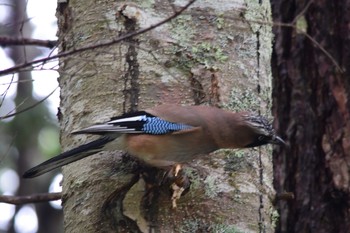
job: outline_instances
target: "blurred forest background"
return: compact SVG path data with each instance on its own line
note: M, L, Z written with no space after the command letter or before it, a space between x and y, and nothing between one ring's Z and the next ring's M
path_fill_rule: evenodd
M0 80L0 165L0 194L5 195L28 195L34 193L47 193L50 186L51 191L57 191L59 177L44 176L37 179L22 181L19 176L26 170L36 164L60 152L58 136L58 129L56 116L58 105L57 61L38 66L34 66L26 71L11 75L2 76ZM0 66L1 70L56 53L55 47L56 33L57 28L55 14L57 1L51 0L47 1L1 0L0 5L0 34L2 47L0 49ZM13 205L0 202L0 232L16 232L20 233L39 232L47 232L44 230L38 231L38 229L54 229L58 232L62 232L62 214L60 202L52 203L45 202L39 204ZM37 46L18 46L18 41L22 38L34 38L52 42L50 45L34 41ZM6 38L14 38L19 40L10 42ZM25 114L14 114L24 110ZM45 215L45 221L38 222L38 218L43 220ZM13 42L13 46L7 46ZM47 226L57 226L52 228Z

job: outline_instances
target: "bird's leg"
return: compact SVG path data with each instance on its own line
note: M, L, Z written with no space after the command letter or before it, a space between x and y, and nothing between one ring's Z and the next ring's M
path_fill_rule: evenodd
M185 189L184 188L179 186L175 183L174 182L171 186L171 188L173 192L171 199L172 201L172 208L175 209L177 208L177 200L180 199L181 196Z
M177 200L179 200L182 195L186 194L189 189L190 185L189 179L186 175L184 170L180 164L176 164L169 169L165 171L154 168L147 168L145 167L141 173L142 178L145 182L145 189L146 187L145 194L143 200L144 205L147 209L151 208L156 201L160 194L160 190L167 191L170 189L171 194L172 208L177 208Z
M171 179L171 183L170 187L172 191L172 195L171 197L172 203L172 207L173 209L177 208L177 200L179 200L182 195L185 194L184 192L189 190L190 184L190 182L183 169L182 168L181 164L177 164L172 167L166 178Z
M174 176L177 177L179 172L182 168L181 164L176 164L174 167Z

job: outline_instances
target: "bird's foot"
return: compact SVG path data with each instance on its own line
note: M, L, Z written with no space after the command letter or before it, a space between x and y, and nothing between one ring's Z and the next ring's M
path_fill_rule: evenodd
M177 177L179 173L182 168L181 164L176 164L174 167L174 177Z
M175 183L174 182L171 186L172 191L173 193L171 198L172 202L172 208L175 209L177 208L177 200L179 200L182 194L185 190L185 188L179 186Z
M172 193L171 199L172 203L172 208L175 209L177 208L177 202L181 197L183 195L187 193L190 187L190 183L189 179L182 168L181 164L177 164L168 172L167 177L171 182L170 186Z

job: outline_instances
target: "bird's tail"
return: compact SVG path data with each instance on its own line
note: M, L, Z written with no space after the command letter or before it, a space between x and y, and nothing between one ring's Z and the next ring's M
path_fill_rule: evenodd
M66 165L73 162L84 158L101 151L105 144L116 139L113 137L105 136L96 140L73 149L58 155L32 168L27 171L23 174L23 178L32 178L41 175L59 167Z

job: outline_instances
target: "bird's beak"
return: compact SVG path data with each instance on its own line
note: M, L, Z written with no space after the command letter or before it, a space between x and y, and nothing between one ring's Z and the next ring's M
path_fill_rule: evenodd
M270 143L275 144L282 145L286 145L285 141L281 138L279 136L275 136L271 141Z

